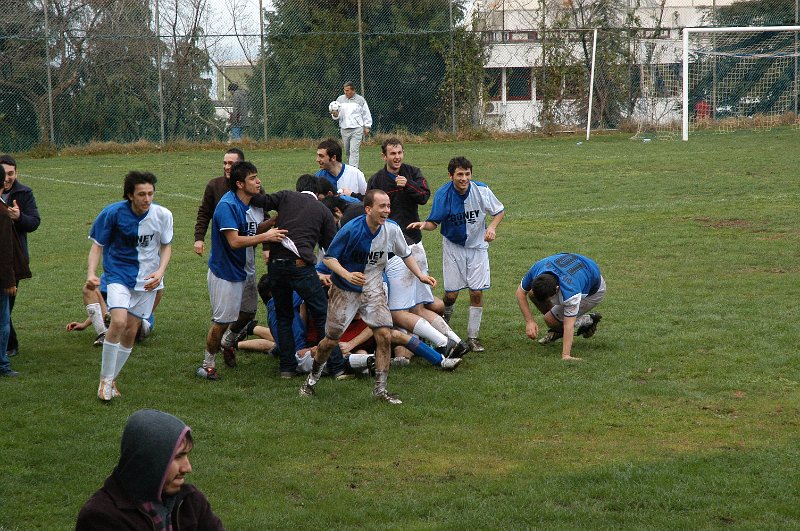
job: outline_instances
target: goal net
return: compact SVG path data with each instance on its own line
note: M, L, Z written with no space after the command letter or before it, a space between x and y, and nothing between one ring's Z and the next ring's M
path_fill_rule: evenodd
M800 26L770 27L685 28L683 43L683 99L682 103L683 139L687 141L689 132L705 131L722 133L741 129L766 130L780 124L797 124L798 102L798 51Z

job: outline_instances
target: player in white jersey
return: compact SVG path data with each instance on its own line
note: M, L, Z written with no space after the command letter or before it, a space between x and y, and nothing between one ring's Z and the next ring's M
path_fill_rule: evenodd
M356 167L342 162L342 147L335 139L327 139L318 144L316 160L320 168L315 177L323 177L330 182L340 195L352 197L360 200L367 191L367 184L363 172Z
M448 163L448 171L450 182L439 188L435 194L431 212L425 222L410 223L407 228L412 229L434 230L440 225L442 236L445 319L449 321L460 290L468 288L470 293L470 307L467 329L468 345L473 352L481 352L485 350L478 338L483 312L483 291L490 287L490 272L487 246L496 238L496 229L505 215L504 206L484 183L472 182L472 163L464 157L455 157ZM487 227L485 221L488 213L493 218Z
M131 171L125 176L123 200L105 207L94 222L89 236L93 243L88 256L87 285L97 288L101 285L96 271L102 258L104 273L108 288L107 303L112 318L103 343L102 357L98 397L104 402L121 395L116 386L116 378L130 355L141 320L150 317L156 297L156 291L163 288L163 278L171 257L171 243L173 235L173 217L169 210L153 202L157 178L152 173Z
M332 272L325 335L317 350L311 372L300 390L301 397L313 395L326 361L357 312L373 331L376 341L376 379L373 397L394 404L403 403L386 389L390 360L390 353L392 320L383 286L383 276L390 253L400 256L419 280L433 287L437 284L434 278L422 273L413 257L400 227L388 218L390 210L390 200L387 194L380 190L369 190L364 199L366 214L358 217L345 225L336 235L326 253L324 263Z

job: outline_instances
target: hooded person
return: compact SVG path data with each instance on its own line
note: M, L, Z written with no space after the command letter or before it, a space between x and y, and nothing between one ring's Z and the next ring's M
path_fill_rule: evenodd
M213 512L207 499L196 487L185 483L185 475L193 471L187 455L193 447L191 428L178 418L159 410L138 410L130 416L123 431L119 462L100 490L94 493L80 511L76 525L76 531L91 530L125 529L184 530L224 530L223 524Z

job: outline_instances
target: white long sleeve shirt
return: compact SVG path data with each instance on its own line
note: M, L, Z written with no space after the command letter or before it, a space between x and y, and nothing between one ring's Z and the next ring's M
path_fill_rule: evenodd
M355 94L352 98L348 98L343 94L336 99L340 106L338 117L333 119L338 121L341 129L372 127L372 117L366 100L360 94Z

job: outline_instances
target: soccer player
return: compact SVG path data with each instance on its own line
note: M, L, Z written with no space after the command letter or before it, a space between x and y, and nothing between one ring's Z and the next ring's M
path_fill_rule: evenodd
M223 336L231 323L237 322L241 311L256 311L257 301L251 294L256 292L254 259L251 248L248 257L248 249L260 243L283 240L286 230L272 229L257 235L257 213L248 211L254 209L250 204L253 197L260 193L261 185L256 166L246 161L240 161L232 166L229 182L229 190L220 200L215 210L212 221L212 242L207 279L212 311L212 324L208 332L203 363L196 371L197 376L211 380L219 379L216 369L216 357L223 343ZM236 346L236 337L241 329L227 330L229 346Z
M100 285L97 270L101 257L108 291L107 303L112 318L103 343L98 399L106 402L120 395L116 385L118 375L129 357L142 320L150 317L156 298L156 292L163 288L163 278L172 254L171 243L173 236L173 216L169 210L153 202L157 178L152 173L132 171L125 176L123 191L124 200L105 207L94 221L89 238L93 241L88 258L87 284L97 289Z
M422 273L413 257L400 228L395 222L388 220L390 209L390 199L385 192L378 190L369 190L364 199L366 213L347 224L337 233L323 260L326 267L332 271L325 336L320 343L313 363L312 370L300 390L301 397L315 394L315 387L321 376L324 364L357 312L373 331L376 341L376 379L373 393L374 397L392 404L402 404L401 400L386 389L389 370L392 320L384 291L382 278L390 252L402 257L409 269L423 282L435 288L436 280L432 277Z
M436 191L431 211L426 221L410 223L408 229L434 230L439 225L443 238L443 269L445 320L449 322L460 290L469 288L470 304L467 329L468 344L471 351L482 353L485 349L478 339L483 311L483 291L490 288L490 271L488 253L489 243L495 240L497 227L505 215L504 207L485 183L472 181L472 163L464 157L455 157L448 163L448 173L450 181ZM487 227L485 220L487 214L493 217Z
M370 178L367 188L383 190L390 197L391 205L390 218L400 226L414 258L423 273L428 273L428 262L420 230L407 228L409 224L420 221L418 210L420 205L426 204L431 195L428 184L420 169L404 162L404 151L402 143L398 138L391 137L382 142L381 149L385 166ZM386 271L389 289L389 307L395 325L429 341L449 357L460 357L468 352L468 347L440 316L424 306L432 303L435 299L429 286L419 281L397 255L389 260Z
M340 195L350 196L360 200L366 192L367 184L363 172L356 167L342 162L342 147L335 139L326 139L317 146L316 161L321 169L314 175L328 179Z
M599 313L587 313L601 302L605 296L606 284L596 263L589 258L578 254L560 253L542 259L535 263L523 278L516 291L516 298L526 324L526 335L533 340L538 337L538 326L530 311L527 299L531 301L543 315L549 330L538 342L544 345L563 337L562 360L581 360L570 355L574 334L589 338L595 334L598 322L603 318Z

